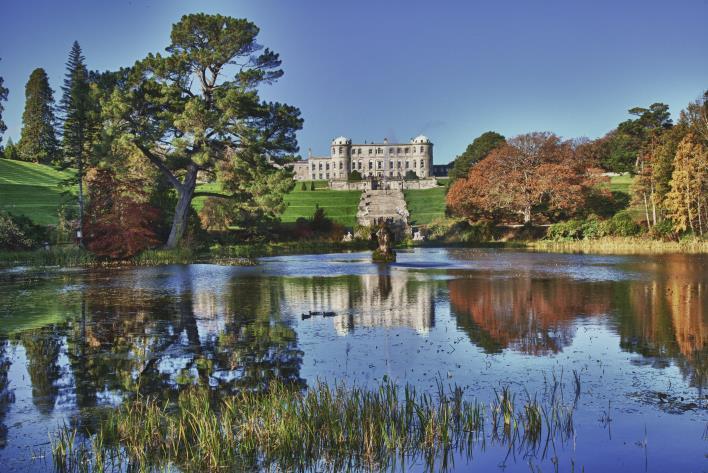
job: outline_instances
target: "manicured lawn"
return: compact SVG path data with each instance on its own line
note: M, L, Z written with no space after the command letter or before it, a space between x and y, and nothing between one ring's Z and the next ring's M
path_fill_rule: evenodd
M444 217L445 213L445 187L442 186L430 189L410 190L404 191L404 195L410 215L411 224L427 224L438 218Z
M619 176L614 176L610 178L610 187L611 191L617 191L626 193L630 195L630 187L634 178L629 174L624 174Z
M326 215L341 224L350 227L355 226L357 209L361 194L359 191L348 191L328 190L326 181L315 181L316 190L310 191L310 182L306 182L306 190L301 190L302 182L296 182L294 190L285 197L288 207L280 219L284 222L295 222L299 217L311 218L315 212L316 204L325 209Z
M58 220L57 211L60 204L66 200L73 205L73 200L62 195L63 191L59 186L62 181L71 176L71 171L59 171L49 166L12 160L0 159L0 209L18 215L25 215L38 224L56 224Z

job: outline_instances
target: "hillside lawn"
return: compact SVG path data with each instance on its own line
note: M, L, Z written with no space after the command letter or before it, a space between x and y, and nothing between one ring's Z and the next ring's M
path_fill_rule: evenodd
M356 223L356 214L361 195L361 191L341 191L327 189L327 181L315 181L315 191L310 190L310 181L297 181L292 192L285 196L285 200L288 206L281 218L284 223L295 222L299 217L309 218L313 216L317 205L323 208L327 216L336 222L347 227L353 227ZM303 182L307 190L301 190Z
M315 190L311 192L310 188L312 181L297 181L293 190L284 197L287 207L280 220L285 223L294 223L299 218L312 218L317 205L324 209L326 215L334 221L347 227L353 227L356 222L356 216L360 195L360 191L335 191L327 189L327 181L315 181ZM200 184L196 190L218 192L220 187L216 184ZM198 197L193 200L193 207L198 211L202 208L205 198ZM304 182L306 190L301 189Z
M72 171L59 171L50 166L13 160L0 159L0 209L13 214L26 216L38 224L45 225L55 224L59 221L57 212L61 203L65 202L70 205L76 205L74 200L69 196L63 195L64 189L60 188L60 183L72 175Z
M71 176L72 170L60 171L47 165L0 159L0 209L15 214L27 216L35 222L44 225L58 223L57 211L61 203L65 202L69 205L75 205L71 198L65 195L60 186L61 182ZM292 192L286 195L285 200L288 206L281 219L286 223L295 222L299 217L312 218L317 204L325 209L326 215L344 226L353 227L356 222L356 214L360 195L360 191L336 191L327 189L327 181L315 181L315 191L310 191L311 181L304 181L306 190L302 190L303 181L297 181ZM445 214L445 186L440 186L432 189L410 190L404 192L413 225L428 224L437 218L442 218ZM633 177L627 174L611 177L610 190L629 193ZM200 184L198 190L218 191L218 184ZM194 198L193 205L197 212L203 206L204 198ZM630 211L637 219L641 219L641 209L631 207Z
M411 225L423 225L431 223L433 220L444 217L446 205L445 200L446 190L446 186L440 186L430 189L417 189L404 191L404 196L410 216Z

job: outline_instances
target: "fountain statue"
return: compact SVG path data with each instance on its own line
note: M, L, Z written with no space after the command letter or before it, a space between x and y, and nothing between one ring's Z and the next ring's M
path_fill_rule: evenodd
M396 262L396 253L392 250L393 240L393 235L386 220L382 219L379 223L378 227L379 227L375 234L378 242L378 247L373 251L372 258L373 262L385 263Z

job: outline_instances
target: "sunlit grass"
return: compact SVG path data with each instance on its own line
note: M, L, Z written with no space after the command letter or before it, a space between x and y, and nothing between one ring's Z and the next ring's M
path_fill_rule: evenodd
M320 383L304 391L292 386L275 383L264 393L248 390L220 399L209 388L194 386L183 391L175 402L163 403L152 397L139 397L124 403L119 409L110 412L93 433L79 435L69 427L62 428L52 439L53 460L59 471L123 471L128 464L137 471L156 471L173 465L184 471L213 471L245 467L284 471L314 468L318 471L337 471L360 468L370 470L386 469L400 460L421 459L430 471L446 464L452 452L469 453L475 448L484 448L488 438L520 453L532 453L554 439L567 440L573 432L572 405L565 405L559 397L542 403L531 397L519 402L508 387L502 387L488 407L475 399L469 399L459 386L445 386L439 381L435 393L419 392L407 383L403 388L387 381L372 389Z

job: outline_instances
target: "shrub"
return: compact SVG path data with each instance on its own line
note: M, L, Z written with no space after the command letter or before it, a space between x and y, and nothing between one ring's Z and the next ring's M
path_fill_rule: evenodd
M315 184L313 180L310 184L310 191L315 191Z
M673 222L669 219L665 219L649 229L649 234L651 238L666 241L678 241L678 234L675 232Z
M404 178L406 180L418 180L418 175L413 170L409 170L407 171L406 172Z
M635 222L629 212L625 211L621 211L616 214L610 219L608 221L608 235L625 237L638 235L641 231L641 226Z
M6 250L28 250L37 247L44 240L43 236L46 237L46 233L42 228L35 225L28 219L23 216L17 216L4 212L0 212L0 248Z
M362 178L361 173L357 170L353 170L349 175L348 181L353 182L357 182L362 180Z
M305 182L302 182L301 186L301 190L303 191L307 191L307 186Z
M552 240L558 241L567 240L577 240L583 238L583 226L584 222L582 220L574 219L563 222L556 223L550 226L547 233L546 238Z

